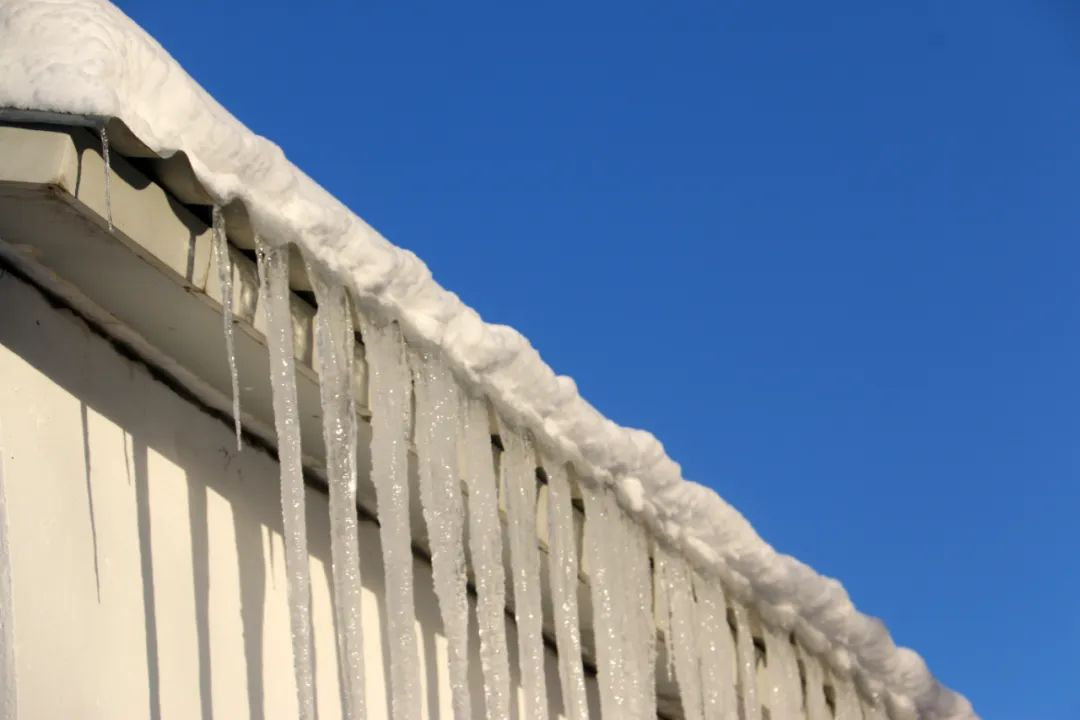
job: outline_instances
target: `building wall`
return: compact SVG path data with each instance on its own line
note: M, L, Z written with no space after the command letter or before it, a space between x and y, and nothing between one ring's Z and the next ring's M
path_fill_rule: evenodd
M6 273L0 279L0 439L11 551L16 678L20 720L64 718L296 718L276 461L264 451L249 447L237 454L232 428L155 379L148 369L127 359L66 309L53 307L38 291ZM341 716L331 599L326 495L309 487L307 502L319 718L329 720ZM387 717L389 700L380 544L375 524L361 522L361 538L369 718ZM415 560L417 617L426 717L451 718L445 644L428 564ZM473 622L473 714L482 717L483 697ZM555 657L549 649L547 686L552 710L561 709ZM517 661L512 623L508 622L512 664ZM595 706L595 681L586 681Z

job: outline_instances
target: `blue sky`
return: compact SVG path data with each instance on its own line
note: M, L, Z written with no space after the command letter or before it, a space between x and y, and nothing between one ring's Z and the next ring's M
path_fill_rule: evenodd
M1080 6L1068 0L808 3L799 1L556 5L530 10L456 3L445 9L350 3L197 2L119 2L221 102L387 236L426 259L438 280L492 321L512 324L529 336L555 370L575 377L584 395L614 420L656 432L689 477L710 485L739 508L775 546L843 580L859 607L886 620L898 641L920 651L943 681L968 695L984 718L1078 718L1080 500L1080 304L1080 140Z

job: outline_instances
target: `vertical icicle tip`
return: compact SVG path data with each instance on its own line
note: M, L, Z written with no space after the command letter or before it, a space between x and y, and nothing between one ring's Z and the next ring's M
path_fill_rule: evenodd
M103 124L99 129L99 134L104 165L104 183L106 214L107 225L110 233L114 230L112 211L111 194L111 167L109 141L106 126Z
M215 205L212 210L212 235L222 299L223 327L232 394L232 411L238 453L242 450L242 428L240 412L240 394L235 349L233 306L234 297L232 264L222 209ZM286 310L288 310L288 299L286 295ZM293 352L290 339L289 352ZM286 293L288 289L286 282Z

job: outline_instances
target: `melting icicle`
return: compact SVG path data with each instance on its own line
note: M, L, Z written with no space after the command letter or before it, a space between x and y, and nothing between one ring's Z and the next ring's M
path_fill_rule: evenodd
M354 373L354 333L351 310L346 292L342 286L331 282L316 268L309 264L308 273L313 282L318 308L315 320L316 354L322 409L322 420L328 482L334 607L342 672L345 718L366 718L364 687L364 651L361 612L362 592L357 515L356 408L352 390Z
M548 476L549 566L560 679L567 720L588 720L588 711L583 672L577 596L578 568L573 511L570 488L565 467L556 463L546 465Z
M503 548L493 454L486 406L482 400L466 398L464 408L466 478L469 490L468 503L470 553L477 592L477 614L479 630L481 663L484 680L486 716L493 719L510 717L510 675L504 617L505 609L505 573L503 563Z
M864 720L889 720L888 714L885 709L883 704L879 696L874 698L862 698L860 702L862 706L862 712Z
M594 624L602 713L604 717L636 718L655 717L655 625L653 620L651 575L649 566L648 541L642 528L625 515L608 490L582 488L586 506L585 550L590 573L594 613Z
M625 705L622 628L618 623L617 613L623 596L617 579L617 564L621 564L617 555L621 550L617 531L618 523L612 517L614 509L607 491L603 488L582 487L585 509L584 551L589 570L593 612L593 623L602 718L627 717L628 713L624 711Z
M824 672L819 660L814 656L800 648L800 654L805 674L805 705L807 720L832 720L832 716L829 710L825 695L824 688L825 681Z
M371 470L376 492L384 566L390 663L392 713L394 720L418 720L420 716L419 662L417 653L409 508L408 451L410 381L400 330L393 324L381 326L361 318L361 328L369 371L369 403L372 413Z
M108 229L110 233L114 230L111 199L111 167L109 143L106 127L102 125L99 130L104 166L104 182L106 214Z
M727 622L726 603L722 589L718 583L705 579L694 573L693 584L697 599L698 621L698 637L703 694L703 708L705 720L723 720L736 716L736 700L733 682L735 671L730 631ZM789 716L773 714L778 718L786 718Z
M769 679L766 703L770 710L771 717L796 719L803 717L803 700L797 662L794 649L789 639L789 634L766 627L764 631L767 657L767 675Z
M222 297L223 326L232 392L232 410L238 452L242 449L242 434L238 374L235 351L233 313L233 277L231 256L229 252L227 236L225 231L223 213L219 207L214 206L212 213L212 233ZM289 311L287 303L285 311Z
M502 436L506 446L502 459L503 483L509 522L511 567L513 579L514 603L519 649L519 665L525 697L524 720L546 720L548 712L545 682L538 539L536 517L537 484L531 449L523 439L511 433Z
M412 356L416 394L416 435L421 503L431 547L434 584L449 648L449 669L454 715L457 720L469 720L472 716L468 674L468 617L467 582L464 558L464 513L458 462L458 424L460 405L457 384L446 365L436 358Z
M858 696L853 682L850 677L834 677L833 685L835 694L835 720L863 720L862 712L860 708Z
M665 650L665 676L668 681L675 680L675 664L673 650L672 624L670 592L668 587L669 581L667 576L668 571L661 553L666 553L658 544L654 544L653 556L654 560L654 596L655 618L658 636L662 638Z
M10 552L7 531L7 518L6 493L4 479L3 454L0 450L0 720L14 720L17 716L17 691L15 669L13 616Z
M684 716L688 720L704 720L702 704L703 691L696 639L699 626L692 588L691 573L685 560L669 553L663 547L657 546L655 555L658 578L665 585L671 617L668 651L673 660L676 679L678 683Z
M747 611L739 604L733 605L737 627L736 655L738 664L739 695L742 701L742 709L741 720L761 720L762 715L757 690L757 659Z
M270 374L279 457L288 594L295 674L300 720L311 720L315 718L310 607L310 587L300 433L295 374L293 336L288 283L288 246L272 247L265 245L257 238L257 256L263 305L266 319L270 364Z
M655 668L656 660L656 632L652 602L652 579L648 550L649 544L643 526L635 522L624 512L618 511L626 540L624 561L624 590L628 599L625 620L630 631L626 635L626 647L625 656L632 671L633 707L637 717L643 718L656 718Z

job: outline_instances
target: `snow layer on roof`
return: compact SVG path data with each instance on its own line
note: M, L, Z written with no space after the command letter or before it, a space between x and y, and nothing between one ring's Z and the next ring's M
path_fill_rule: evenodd
M752 602L766 621L795 631L804 644L839 668L857 671L873 692L885 692L899 717L976 718L968 700L938 684L916 652L896 646L880 621L857 612L840 583L777 551L761 539L742 515L711 490L682 478L680 466L666 455L660 442L646 431L620 427L602 415L579 395L572 378L556 375L523 335L508 326L486 324L477 313L435 282L427 266L411 252L394 246L286 159L279 146L251 132L199 86L162 47L117 8L102 0L0 0L0 107L120 118L145 144L161 155L184 151L200 181L219 203L243 202L255 231L270 243L296 242L338 275L361 301L400 323L408 339L440 348L460 379L486 393L508 420L526 427L588 477L616 486L624 506L704 569L714 572L736 593Z

